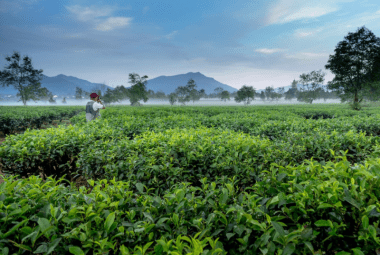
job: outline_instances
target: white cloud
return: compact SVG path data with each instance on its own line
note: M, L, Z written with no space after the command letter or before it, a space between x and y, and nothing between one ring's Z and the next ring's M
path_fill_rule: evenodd
M112 15L113 9L108 7L101 8L93 7L82 7L78 5L73 5L75 6L69 6L71 7L66 6L66 9L75 15L78 20L84 21L88 21L93 20L99 17L103 17Z
M297 20L310 19L319 17L339 10L337 3L342 2L349 2L352 0L322 0L313 2L309 1L299 0L279 0L276 4L270 7L266 22L267 25L276 24L282 24L291 22Z
M173 32L169 34L164 36L166 39L172 39L174 35L178 33L178 31L173 31Z
M329 56L329 54L327 53L315 53L305 52L301 52L293 55L287 55L284 57L288 58L297 59L301 59L305 60L308 59L325 58Z
M95 24L95 29L101 31L108 31L123 27L130 25L132 18L124 17L111 17L112 13L117 9L113 7L84 7L77 5L72 6L66 6L66 9L74 15L76 19L85 22L89 22ZM104 17L108 17L106 20L102 19Z
M278 52L284 51L284 49L271 49L264 48L255 50L257 52L267 54L272 54Z
M294 36L299 38L304 37L312 36L322 31L323 29L324 28L319 28L317 29L311 29L307 30L303 29L299 29L295 30Z
M108 31L112 30L116 28L124 27L129 25L132 18L118 17L110 17L104 22L103 22L96 27L96 30L104 31Z

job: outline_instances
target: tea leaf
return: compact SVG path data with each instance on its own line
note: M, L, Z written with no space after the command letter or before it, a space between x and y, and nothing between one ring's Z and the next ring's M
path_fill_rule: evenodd
M104 224L104 227L107 233L109 233L111 227L114 222L115 218L115 212L113 212L108 215Z
M79 247L75 246L73 246L69 247L70 254L71 253L75 255L84 255L84 252Z
M283 237L285 236L285 233L283 227L281 225L274 221L271 222L271 223L275 229L277 233L279 233L280 236Z

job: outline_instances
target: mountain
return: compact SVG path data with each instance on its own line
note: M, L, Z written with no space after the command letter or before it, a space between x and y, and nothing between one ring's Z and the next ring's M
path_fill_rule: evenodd
M205 76L199 72L194 73L190 71L189 73L176 75L172 76L161 76L148 80L147 81L147 90L152 90L155 92L161 91L167 94L174 92L177 87L181 86L185 86L190 79L194 80L198 90L204 89L206 94L214 93L214 88L220 87L232 93L232 92L237 91L237 89L225 84L221 83L210 77Z
M55 95L66 96L75 96L76 87L81 87L84 91L91 92L97 89L101 84L97 83L94 83L71 76L68 76L61 74L53 77L49 77L42 74L43 78L41 81L41 86L46 88ZM0 87L0 94L15 95L19 92L12 87L14 86L4 87ZM105 85L105 89L109 88L112 89L114 88Z

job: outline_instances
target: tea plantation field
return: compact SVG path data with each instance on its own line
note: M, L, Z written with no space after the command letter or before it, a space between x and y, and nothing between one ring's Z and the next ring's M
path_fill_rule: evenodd
M233 254L356 254L375 254L380 251L380 107L371 106L355 112L346 105L287 105L283 106L217 107L146 107L136 108L125 106L109 107L101 112L101 119L86 124L84 111L71 118L72 125L40 130L28 129L24 134L8 136L0 146L0 169L3 173L4 182L0 184L0 254L190 254L194 255Z

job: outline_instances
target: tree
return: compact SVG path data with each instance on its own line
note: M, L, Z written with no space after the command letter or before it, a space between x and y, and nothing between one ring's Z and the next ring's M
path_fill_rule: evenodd
M178 102L182 103L184 105L191 100L193 101L193 103L201 98L201 95L204 94L204 90L199 90L201 91L196 90L196 85L194 80L190 78L186 86L180 86L175 90L175 94L177 94Z
M199 90L200 98L204 98L207 97L207 96L204 89L200 89L202 90Z
M221 100L226 102L226 100L230 100L230 95L229 91L224 90L221 94Z
M329 56L328 64L324 67L330 70L335 76L333 80L328 83L328 89L335 91L341 99L342 102L352 102L351 107L356 110L360 110L360 103L363 99L360 93L379 79L378 74L380 50L380 38L376 37L372 32L363 26L354 33L348 33L348 34L343 41L339 42L335 50L335 54Z
M178 98L177 99L177 94L175 93L170 93L168 97L169 99L170 104L173 105L177 102Z
M280 87L278 90L278 96L277 94L278 97L277 98L279 99L284 96L285 90L285 88L284 87Z
M22 59L24 63L20 64L20 54L15 51L11 57L7 56L5 59L9 62L9 65L5 67L4 71L0 71L0 82L3 87L11 85L18 91L17 95L25 106L28 100L32 100L37 101L47 93L47 88L41 88L40 80L42 80L42 69L38 70L33 68L31 60L27 55Z
M190 101L189 91L187 87L185 86L180 86L175 90L175 94L177 95L178 102L184 105L188 102Z
M247 86L245 85L237 91L237 95L235 98L235 100L237 103L244 102L245 106L246 105L250 104L250 101L254 99L255 91L255 89L251 86Z
M66 97L64 97L62 101L63 104L67 104L66 99Z
M149 101L148 100L148 92L146 89L146 85L148 76L146 75L142 77L135 73L130 73L129 76L130 81L128 82L132 84L132 85L128 90L129 98L131 105L137 105L140 100L142 100L145 102Z
M83 88L77 87L76 86L75 99L80 100L82 99L84 93L82 92L85 92L81 89Z
M269 86L265 88L265 95L268 101L269 98L271 98L271 100L273 100L273 96L274 90L273 86Z
M222 89L224 88L218 87L214 89L214 91L216 95L220 100L221 98L221 94L224 90Z
M261 100L264 101L265 101L265 95L264 91L261 91L260 96Z
M322 73L322 69L318 71L313 71L309 74L305 74L305 73L300 75L300 83L301 83L303 87L299 93L298 92L297 100L300 101L312 104L313 101L318 98L319 95L321 91L322 90L321 85L323 85L325 73Z
M291 82L291 87L288 91L284 93L285 97L285 100L292 100L292 99L297 97L298 92L297 85L298 82L295 80L293 80L292 84Z
M56 104L56 100L55 100L53 95L51 95L49 99L49 103L54 104Z

